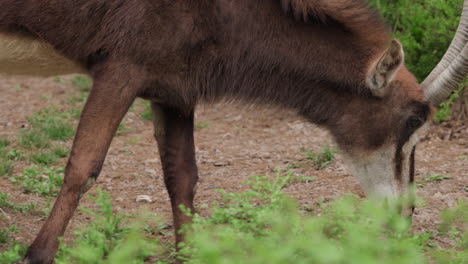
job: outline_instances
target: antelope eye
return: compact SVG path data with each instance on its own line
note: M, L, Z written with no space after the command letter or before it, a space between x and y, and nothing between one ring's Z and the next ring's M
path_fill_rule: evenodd
M413 129L419 128L423 124L423 120L420 118L415 116L411 116L407 121L407 124L408 128Z

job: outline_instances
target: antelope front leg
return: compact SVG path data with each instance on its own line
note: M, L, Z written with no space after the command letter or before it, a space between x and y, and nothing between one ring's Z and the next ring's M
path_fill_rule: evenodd
M155 137L157 141L163 169L165 184L171 200L176 240L176 244L184 240L183 234L179 233L181 226L191 221L190 217L186 216L178 207L182 205L194 213L193 200L195 193L195 189L198 178L197 167L195 157L195 152L193 132L194 111L187 113L174 108L161 106L153 103L152 106Z
M100 171L113 136L119 124L135 98L143 78L139 72L131 67L125 66L107 65L95 75L94 84L82 113L69 160L66 167L64 182L58 197L54 205L49 217L41 229L38 235L28 250L25 259L29 263L52 263L58 247L58 237L62 236L71 217L77 206L81 196L91 185L96 179Z

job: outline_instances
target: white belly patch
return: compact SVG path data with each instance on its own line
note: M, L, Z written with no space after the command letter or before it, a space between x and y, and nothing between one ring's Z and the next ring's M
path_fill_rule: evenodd
M50 45L40 40L31 37L13 34L0 33L0 74L9 75L20 75L43 76L45 77L50 76L74 73L86 73L85 69L75 62L66 58L60 54Z

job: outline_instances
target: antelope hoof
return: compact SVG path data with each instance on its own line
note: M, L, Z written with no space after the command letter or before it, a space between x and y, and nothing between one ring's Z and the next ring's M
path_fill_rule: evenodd
M52 264L54 259L54 254L50 254L47 249L40 250L42 249L33 249L29 248L22 262L24 264Z

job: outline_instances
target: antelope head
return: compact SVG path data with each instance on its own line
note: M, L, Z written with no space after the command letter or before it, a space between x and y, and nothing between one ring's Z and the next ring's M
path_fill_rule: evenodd
M364 102L365 99L354 99L349 102L349 108L331 131L342 151L346 163L365 191L371 196L388 197L398 197L410 194L409 187L414 180L414 161L416 144L424 130L430 125L433 109L446 99L449 95L468 74L468 49L467 45L468 31L468 0L465 0L463 12L457 32L447 52L429 76L420 85L404 65L404 53L401 45L397 40L393 40L385 51L377 57L369 68L366 80L366 85L373 95L371 99Z

